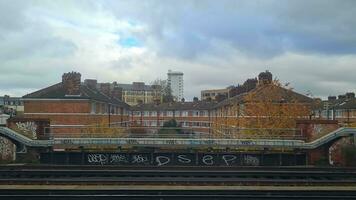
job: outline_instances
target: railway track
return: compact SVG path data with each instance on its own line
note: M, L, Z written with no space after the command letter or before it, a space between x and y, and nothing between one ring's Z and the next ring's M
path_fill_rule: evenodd
M110 168L103 169L97 168L85 168L79 169L70 167L65 169L65 167L48 169L33 169L16 167L14 168L10 167L9 169L4 168L0 168L0 184L84 184L88 185L93 184L104 184L111 185L115 184L120 185L124 184L157 185L161 184L170 185L194 185L199 184L206 185L356 185L356 171L349 169L325 168L298 169L294 168L238 168L234 169L228 168L211 168L213 169L205 168L151 168L147 169L143 168L132 169Z
M163 168L141 167L132 168L126 167L72 166L0 166L0 199L9 199L13 200L20 199L63 199L67 200L76 199L155 199L223 199L348 199L356 199L356 170L351 168L302 168L290 167L286 168L276 167L263 168L259 167L226 168L220 167L201 168L195 167L167 167ZM229 187L241 187L238 189L229 189ZM262 190L261 187L270 187ZM82 189L86 187L92 187L89 189ZM119 189L114 187L127 187ZM178 189L173 187L184 187ZM208 190L203 187L210 187ZM156 187L164 187L159 189Z
M0 199L10 199L14 200L19 199L64 199L68 200L75 199L96 199L94 200L103 199L158 199L162 200L169 199L208 199L206 200L215 199L290 199L344 199L356 199L356 191L322 191L292 190L286 190L282 191L276 190L263 190L265 191L257 190L162 190L98 190L94 191L82 190L62 190L12 190L4 192L5 191L0 190Z

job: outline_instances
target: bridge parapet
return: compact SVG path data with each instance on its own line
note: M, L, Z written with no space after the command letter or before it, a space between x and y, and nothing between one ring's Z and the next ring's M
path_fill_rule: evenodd
M35 140L48 140L50 137L50 135L47 128L50 127L50 121L47 119L42 119L22 118L12 118L7 121L7 126L11 129L27 137L28 138Z

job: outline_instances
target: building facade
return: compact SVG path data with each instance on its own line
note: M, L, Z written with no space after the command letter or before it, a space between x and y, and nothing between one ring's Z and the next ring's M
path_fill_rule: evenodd
M134 82L131 84L116 84L118 85L114 86L122 89L122 99L123 101L131 106L134 106L138 104L149 104L158 101L160 102L162 98L161 90L161 86L157 85L147 85L146 86L144 82Z
M51 128L53 133L61 132L65 131L78 133L73 129L92 125L102 124L106 126L114 125L117 126L123 125L128 122L129 106L125 103L113 97L106 95L88 83L81 83L81 74L76 72L70 72L63 74L61 82L51 86L23 96L24 106L24 118L48 119L50 120ZM72 128L70 131L68 127Z
M228 88L224 88L226 89L218 89L206 90L202 90L201 93L201 100L211 100L215 101L217 96L221 96L221 95L225 97L225 98L229 98L229 93L230 89Z
M175 101L181 101L184 97L184 87L183 74L184 73L180 72L169 70L167 74L168 75L167 82L168 86L170 87Z
M93 79L87 79L83 82L86 84L96 88L106 95L114 97L126 103L131 106L135 105L140 104L152 103L157 101L161 101L162 97L161 86L159 85L147 85L143 82L134 82L131 84L123 84L115 82L111 83L97 83L97 80Z
M330 96L329 95L328 100L321 101L323 100L318 99L314 107L314 113L315 118L333 120L337 120L341 125L354 126L356 125L356 102L355 93L351 92L349 92L343 95L338 95L338 97L334 96Z
M0 114L3 114L1 113L7 114L11 116L17 115L21 115L22 114L24 110L24 106L23 101L21 97L11 97L7 95L2 96L4 97L0 97Z
M135 106L131 108L131 114L130 118L132 126L138 126L148 128L146 129L153 128L162 127L164 123L172 119L176 121L179 127L185 129L189 132L208 134L210 131L211 123L210 112L212 107L216 104L212 102L200 101L193 102L177 102L157 104L143 104Z
M284 135L288 136L288 135L292 136L296 133L288 130L295 129L298 120L311 118L313 99L283 87L279 84L274 82L271 76L264 76L260 74L258 82L255 88L247 92L235 96L218 103L211 112L212 126L213 134L225 137L250 137L248 136L264 137L268 136L273 137L272 132L277 137Z

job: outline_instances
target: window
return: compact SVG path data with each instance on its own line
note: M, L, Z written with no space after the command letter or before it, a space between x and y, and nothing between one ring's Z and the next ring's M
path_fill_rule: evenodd
M208 112L204 111L200 111L199 115L202 116L206 116L207 114L206 113Z
M335 112L335 116L336 118L340 118L343 117L343 110L336 110Z
M187 117L188 115L188 111L183 111L181 112L182 116L183 117Z
M167 111L167 116L172 117L173 115L173 111Z
M175 111L175 117L180 117L180 111Z
M147 117L149 116L149 111L144 111L144 116Z
M162 118L163 115L163 111L160 111L159 114Z
M96 104L97 103L93 102L91 104L91 113L96 113Z
M194 117L198 117L199 115L199 111L193 111L193 115Z

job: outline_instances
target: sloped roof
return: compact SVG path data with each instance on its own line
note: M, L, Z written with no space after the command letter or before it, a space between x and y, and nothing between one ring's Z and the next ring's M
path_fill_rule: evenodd
M109 97L104 94L95 88L91 88L86 85L82 83L81 82L80 89L80 95L71 95L69 96L65 94L65 90L62 84L63 83L58 83L48 87L23 96L24 99L30 99L28 98L39 99L86 99L93 100L110 103L124 106L125 107L129 107L127 104L117 99Z
M232 104L233 103L241 103L245 101L244 97L248 94L253 93L256 100L263 100L266 96L270 95L272 91L277 96L275 97L280 99L275 101L283 100L285 102L289 102L296 101L300 103L313 103L313 99L306 96L293 91L273 84L267 84L256 87L255 89L254 89L246 93L243 93L239 95L226 99L215 106L215 108Z
M356 98L351 98L353 99L342 100L344 101L339 101L339 102L334 104L333 107L335 109L356 109Z

